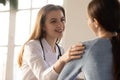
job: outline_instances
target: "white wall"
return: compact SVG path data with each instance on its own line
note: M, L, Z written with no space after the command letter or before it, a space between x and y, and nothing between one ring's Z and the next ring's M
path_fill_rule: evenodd
M81 42L79 41L84 41L94 37L96 36L92 33L87 24L87 6L90 0L64 0L64 5L63 5L66 11L66 27L63 38L62 43L62 44L65 49L65 50L71 45L74 43Z

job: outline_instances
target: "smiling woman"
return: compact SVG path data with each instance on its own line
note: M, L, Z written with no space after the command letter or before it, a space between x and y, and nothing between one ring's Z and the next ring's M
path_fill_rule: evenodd
M48 4L48 2L51 3L51 5L53 0L46 1L48 0L18 0L18 10L14 12L11 13L10 10L10 5L9 1L4 0L6 1L6 3L4 6L3 3L0 3L0 34L0 70L3 70L0 73L0 80L21 80L21 72L18 68L17 61L18 53L20 49L21 46L28 37L32 30L33 24L35 20L36 14L37 14L39 9L44 5ZM58 0L58 2L54 3L53 4L57 4L62 5L63 0ZM9 50L11 51L8 51ZM14 65L11 65L12 64Z
M23 76L22 80L57 80L57 78L58 76L65 64L71 60L80 58L83 51L82 51L84 47L83 48L82 44L77 44L68 49L65 53L63 49L61 46L60 47L58 43L61 39L62 38L65 27L65 12L63 7L58 5L49 4L44 6L39 10L39 11L37 15L35 25L33 31L28 39L22 47L22 48L19 54L18 58L18 62L19 66L22 70L22 74Z

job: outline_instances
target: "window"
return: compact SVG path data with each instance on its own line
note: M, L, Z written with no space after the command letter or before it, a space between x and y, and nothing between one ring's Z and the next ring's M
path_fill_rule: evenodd
M18 0L18 10L14 12L10 12L9 2L7 1L6 5L0 4L0 36L1 40L0 38L0 70L3 70L1 71L0 72L0 80L21 80L21 73L18 67L17 62L18 54L21 47L28 37L32 30L32 28L34 24L36 17L37 13L41 7L47 4L52 4L63 5L63 0Z
M9 3L6 3L5 7L3 4L0 4L0 39L1 37L0 42L0 71L1 69L0 74L0 80L5 80L5 76L6 64L7 58L8 48L8 44L7 46L8 42L8 36L9 26L8 28L9 24L9 10L8 12L9 8Z

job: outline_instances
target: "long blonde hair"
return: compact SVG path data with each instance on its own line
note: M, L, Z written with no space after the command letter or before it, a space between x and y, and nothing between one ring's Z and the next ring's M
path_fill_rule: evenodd
M61 10L63 13L65 17L65 12L63 7L57 5L49 4L41 8L37 15L37 16L34 28L32 33L29 38L24 44L21 49L18 56L18 64L20 68L22 66L22 62L23 58L22 59L24 51L24 47L26 44L27 43L31 40L39 40L44 37L45 37L45 31L44 33L43 29L45 22L46 16L50 11L57 10Z

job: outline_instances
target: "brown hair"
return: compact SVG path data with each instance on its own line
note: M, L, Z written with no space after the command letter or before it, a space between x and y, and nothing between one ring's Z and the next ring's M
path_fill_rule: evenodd
M95 17L97 19L99 23L103 26L104 29L110 32L114 32L118 34L117 35L113 37L112 37L111 41L112 45L113 61L113 66L114 76L114 80L120 80L120 2L117 0L93 0L89 3L88 8L88 14L92 19L92 21Z
M24 47L26 43L27 43L31 40L39 40L44 37L45 37L45 34L43 30L43 27L45 23L46 15L51 11L57 10L61 10L63 12L64 18L65 16L65 11L63 7L57 5L49 4L41 8L37 15L37 16L34 28L32 33L29 38L22 47L19 53L18 58L18 64L20 68L22 65L22 59L24 51Z

